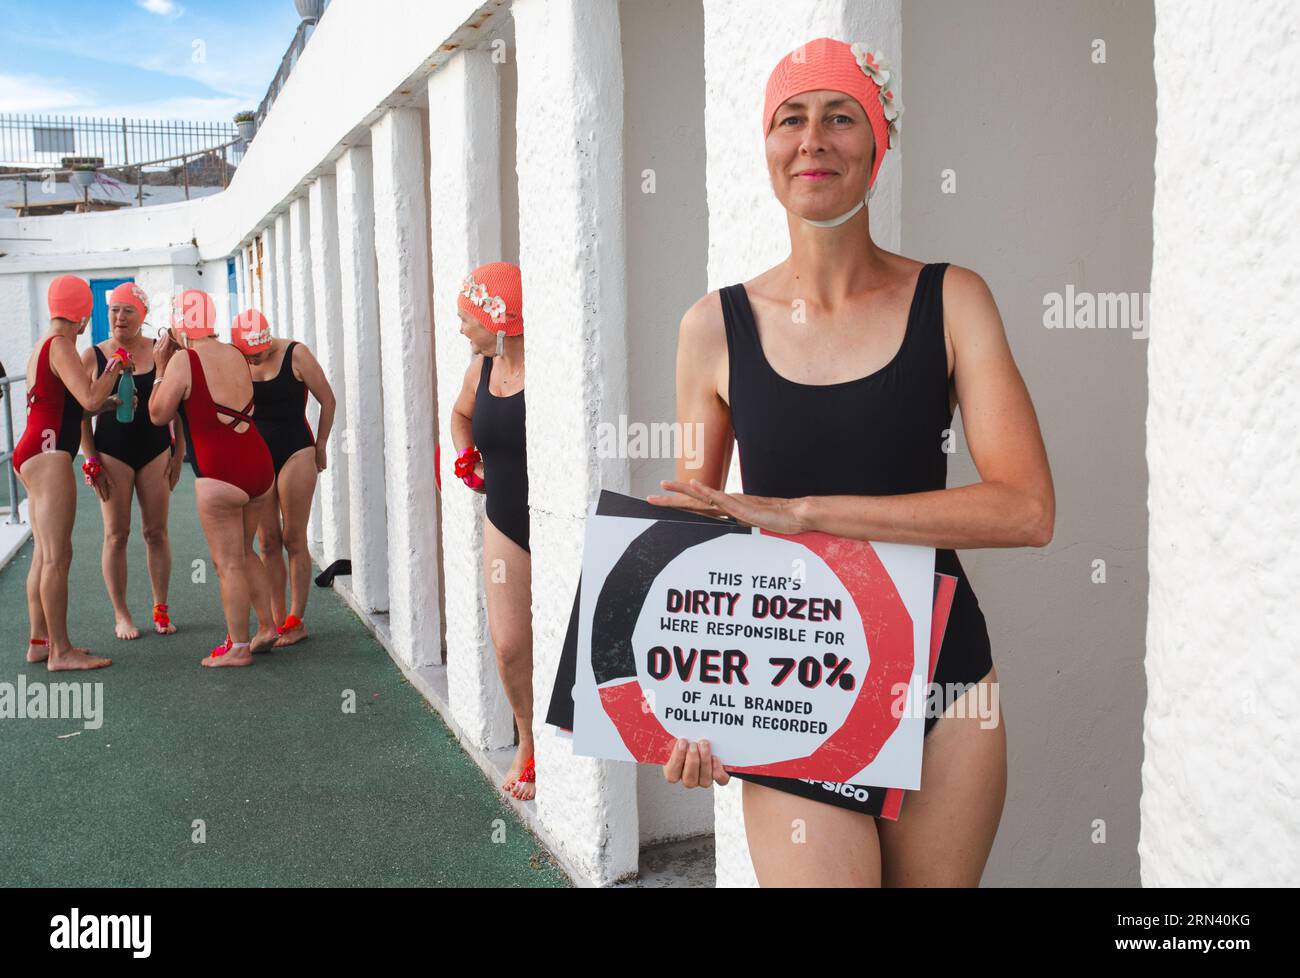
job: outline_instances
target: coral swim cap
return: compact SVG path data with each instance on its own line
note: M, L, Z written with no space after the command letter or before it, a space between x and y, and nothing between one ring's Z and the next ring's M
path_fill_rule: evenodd
M238 314L232 322L232 344L245 355L255 355L269 348L272 338L269 325L263 314L255 309L248 309Z
M875 157L868 184L868 190L873 189L887 150L896 146L902 107L893 90L894 74L878 52L872 52L860 43L851 44L824 37L810 41L786 55L773 70L767 83L764 107L763 130L765 138L773 128L775 111L787 100L805 92L823 90L843 92L858 101L866 113L875 138Z
M494 333L503 331L508 337L522 334L524 327L522 304L521 271L517 265L504 262L495 262L480 266L464 279L458 299L458 308L476 318L485 328Z
M52 280L47 293L47 303L51 318L59 318L79 323L91 314L94 302L92 292L88 282L81 278L73 275L61 275Z
M171 314L171 326L189 338L215 336L216 310L212 298L205 292L195 289L186 289L173 299Z
M109 304L121 303L130 304L136 308L142 320L147 315L148 298L143 289L133 282L124 282L114 288L109 297Z

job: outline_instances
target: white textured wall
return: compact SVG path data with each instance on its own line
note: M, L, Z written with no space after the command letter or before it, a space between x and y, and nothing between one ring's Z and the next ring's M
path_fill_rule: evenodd
M574 757L569 744L541 724L580 571L585 513L601 487L625 492L629 486L626 459L597 459L594 448L597 422L627 412L624 329L626 309L622 182L623 89L617 0L516 0L512 6L518 55L517 164L519 179L520 250L530 375L526 386L533 580L534 690L539 712L537 750L539 815L570 862L595 883L636 871L638 838L634 765ZM539 364L546 382L537 383Z
M372 151L368 145L350 147L338 160L336 168L340 277L340 301L343 312L344 397L348 405L348 424L341 430L340 450L348 455L348 495L351 503L350 524L351 591L362 608L370 612L387 611L389 605L386 482L384 443L384 390L375 379L382 376L374 219Z
M434 362L429 278L428 215L424 168L424 141L419 110L398 107L385 113L372 127L375 247L377 261L382 375L385 395L383 404L389 558L390 629L396 650L411 666L441 664L435 491L426 475L434 454L435 422L432 415Z
M500 65L493 62L491 50L464 50L428 79L428 101L438 122L429 141L435 332L442 477L442 516L445 595L447 614L447 679L451 709L469 740L486 749L510 746L514 739L512 714L500 681L486 621L483 558L483 496L468 490L453 473L455 454L451 433L452 407L460 392L471 351L459 331L458 298L464 275L481 264L503 260L500 179L501 116L499 111L501 91ZM530 310L525 297L525 320Z
M704 0L705 26L707 181L709 224L708 288L715 289L748 279L783 260L790 253L785 211L772 192L766 166L761 121L766 80L781 57L802 43L825 35L851 42L862 38L874 49L884 50L896 69L902 70L901 0L819 0L799 3L766 0L740 5L723 0ZM714 791L717 886L756 886L744 831L739 780ZM873 239L883 248L898 251L900 231L901 148L891 151L877 177L877 190L869 205ZM735 455L728 489L740 490ZM899 93L906 107L905 74Z
M336 404L333 428L327 446L327 469L320 475L319 490L322 535L321 562L324 567L348 554L350 543L348 484L348 453L341 450L340 432L346 431L348 422L343 362L344 336L342 317L337 194L335 174L323 174L310 187L310 208L313 300L315 315L315 334L311 347L334 393ZM319 408L317 404L313 429L319 434Z
M1300 403L1295 380L1300 352L1294 305L1300 282L1300 119L1300 6L1281 0L1251 4L1248 18L1235 5L1156 3L1155 64L1158 106L1147 434L1150 586L1146 668L1147 682L1139 855L1145 886L1294 886L1300 882L1300 708L1295 693L1300 677L1294 626L1294 582L1300 575L1300 455L1296 452L1293 417ZM1206 85L1206 51L1214 64L1233 65L1232 86ZM1206 137L1216 120L1230 120L1231 144Z
M310 196L304 195L292 199L288 215L291 241L290 264L292 303L292 338L314 351L316 347L315 311L314 258L312 246ZM321 563L321 495L318 491L313 497L307 529L308 550L313 559ZM320 405L309 395L305 413L314 432L317 428Z

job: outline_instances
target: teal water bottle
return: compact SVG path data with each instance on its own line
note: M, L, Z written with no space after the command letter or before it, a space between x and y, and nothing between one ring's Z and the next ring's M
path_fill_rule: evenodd
M134 405L135 387L132 373L124 369L117 386L117 395L121 402L116 408L116 419L122 423L130 423L134 416Z

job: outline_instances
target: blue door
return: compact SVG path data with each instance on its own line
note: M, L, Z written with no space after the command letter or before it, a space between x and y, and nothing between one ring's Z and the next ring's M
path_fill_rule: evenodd
M228 290L230 297L230 308L234 309L239 305L238 292L238 287L235 261L233 257L227 257Z
M92 343L97 344L107 339L109 335L109 318L108 314L109 296L114 288L125 282L133 282L134 278L115 278L113 279L93 279L89 282L94 300L91 325L92 333Z

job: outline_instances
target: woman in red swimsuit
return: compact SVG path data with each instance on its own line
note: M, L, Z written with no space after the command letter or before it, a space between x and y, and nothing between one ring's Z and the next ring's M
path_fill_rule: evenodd
M192 449L197 507L218 574L228 633L226 641L201 662L205 667L252 665L252 653L272 647L277 637L264 567L251 546L258 524L266 518L274 476L270 451L252 423L252 379L241 353L216 339L216 311L211 297L198 290L185 290L173 303L172 330L163 332L155 348L156 377L149 403L150 418L155 425L167 424L179 413ZM250 602L257 616L258 630L250 639L248 621ZM184 355L178 356L177 335L185 346Z
M113 394L123 361L115 358L93 384L82 368L74 344L89 322L94 300L88 282L66 274L53 280L48 291L50 329L29 359L27 371L27 416L25 429L13 455L13 466L26 490L34 543L32 563L26 584L31 634L26 655L27 662L46 661L48 671L93 669L111 665L111 659L90 655L86 648L72 647L67 632L68 575L72 557L72 532L76 510L76 483L71 464L79 443L83 412L96 412L113 403Z

